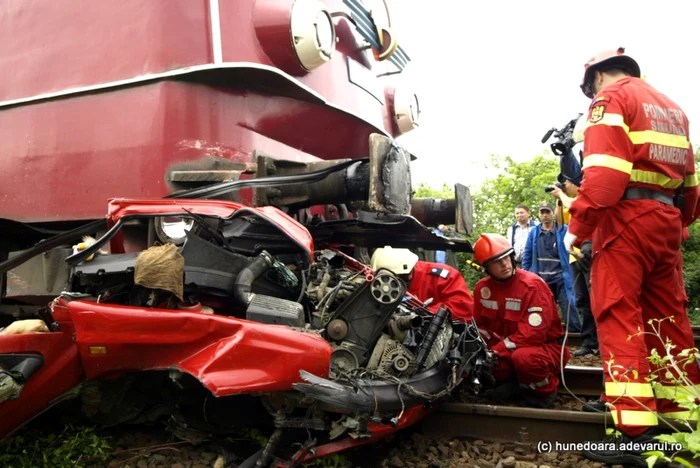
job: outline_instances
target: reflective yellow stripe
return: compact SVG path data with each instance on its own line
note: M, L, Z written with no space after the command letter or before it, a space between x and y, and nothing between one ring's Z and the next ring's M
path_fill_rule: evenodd
M663 174L654 172L635 169L630 172L630 182L637 182L658 185L664 188L675 189L683 185L684 181L680 179L673 179Z
M643 144L650 143L677 148L688 149L690 145L690 143L686 137L682 135L676 135L649 130L643 131L633 131L628 134L630 139L633 144Z
M660 145L687 149L691 144L685 135L677 135L651 130L635 131L629 132L629 126L625 123L623 115L611 113L605 113L600 121L594 122L587 121L585 127L580 131L584 132L589 127L598 125L615 126L621 127L628 136L633 144L642 144L651 143Z
M700 385L686 386L678 386L670 385L668 386L657 386L654 390L655 395L657 399L664 399L673 400L678 397L686 395L689 395L693 397L700 396Z
M659 413L659 417L666 419L674 419L683 420L696 421L698 420L698 416L697 412L691 416L691 411L678 411L680 412Z
M619 114L605 113L602 119L598 121L593 123L588 121L586 126L584 130L590 127L598 125L615 126L621 127L625 133L629 133L629 127L625 124L623 116Z
M625 410L617 411L611 408L611 412L615 426L621 424L629 426L654 426L658 425L658 419L656 414L652 412L644 411ZM620 415L621 420L617 420Z
M696 174L692 174L685 177L684 184L685 187L693 187L698 186L698 180Z
M583 159L583 169L596 166L601 167L607 167L629 174L632 172L632 163L621 158L609 155L601 154L590 154Z
M619 382L605 382L605 392L606 396L616 396L643 397L654 397L654 391L651 384L643 383Z

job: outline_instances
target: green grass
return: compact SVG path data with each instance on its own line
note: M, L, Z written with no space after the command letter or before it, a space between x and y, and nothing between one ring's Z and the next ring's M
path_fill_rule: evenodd
M8 468L73 468L104 462L112 450L108 442L96 434L91 427L75 427L68 424L61 433L51 433L47 434L35 429L22 429L12 437L3 443L0 455L0 466Z

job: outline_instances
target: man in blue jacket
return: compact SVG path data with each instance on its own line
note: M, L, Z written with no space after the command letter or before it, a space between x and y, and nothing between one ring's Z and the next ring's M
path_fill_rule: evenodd
M523 256L522 268L539 275L549 286L561 310L563 320L569 332L581 332L581 322L576 305L576 298L573 286L573 276L569 261L569 253L565 250L564 237L567 231L567 226L557 226L554 222L554 209L550 203L545 202L538 207L541 223L533 228L528 237Z

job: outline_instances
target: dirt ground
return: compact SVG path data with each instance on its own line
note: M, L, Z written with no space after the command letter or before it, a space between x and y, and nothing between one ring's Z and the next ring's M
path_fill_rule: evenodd
M507 452L506 447L499 443L490 443L480 440L469 441L449 438L434 439L426 438L416 430L408 430L393 439L373 446L354 449L343 454L346 461L344 465L318 463L314 466L325 466L337 468L372 468L376 467L407 468L551 468L602 468L608 465L592 462L575 452L539 454L530 453L516 454ZM164 431L152 431L146 430L119 437L114 441L117 450L107 463L91 467L160 468L235 468L242 459L231 453L226 453L218 444L206 442L198 445L172 441Z
M602 367L602 360L600 355L589 355L578 357L572 355L567 365L575 366L598 367ZM575 347L568 348L573 352L575 350L580 349Z

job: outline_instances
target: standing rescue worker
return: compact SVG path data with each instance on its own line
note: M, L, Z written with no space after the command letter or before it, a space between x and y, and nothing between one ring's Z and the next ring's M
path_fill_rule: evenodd
M480 280L474 288L475 297L474 318L489 346L498 356L498 363L494 375L497 382L503 382L494 390L487 391L485 395L495 400L511 400L522 396L526 405L544 408L551 406L555 400L561 370L570 358L570 351L560 345L564 332L554 297L547 283L536 274L516 268L513 248L505 237L498 234L482 234L474 246L474 259L485 268L489 276Z
M592 236L594 253L591 277L592 310L596 320L601 356L605 364L605 393L616 427L622 434L615 442L646 441L656 433L657 415L667 418L688 419L688 411L671 401L677 391L683 391L661 375L663 387L655 392L647 379L651 370L647 359L654 347L663 350L664 340L669 339L678 352L695 346L686 310L687 298L683 284L680 248L683 228L695 221L698 189L687 117L677 104L642 80L639 65L620 48L597 55L587 62L581 87L585 95L592 99L584 135L583 183L570 209L571 219L565 242L568 252L577 239ZM584 451L584 455L593 460L610 464L645 463L639 452L629 451ZM661 338L639 334L639 330L652 331L648 320L673 317L673 321L666 320L661 327ZM694 364L684 368L693 384L700 384L699 368Z
M419 261L419 257L408 249L387 247L376 249L371 258L371 267L374 272L380 268L385 268L402 277L408 286L407 292L424 302L432 298L432 302L426 308L436 313L442 304L451 312L452 318L465 322L471 319L473 315L474 302L464 278L458 270L446 264Z

